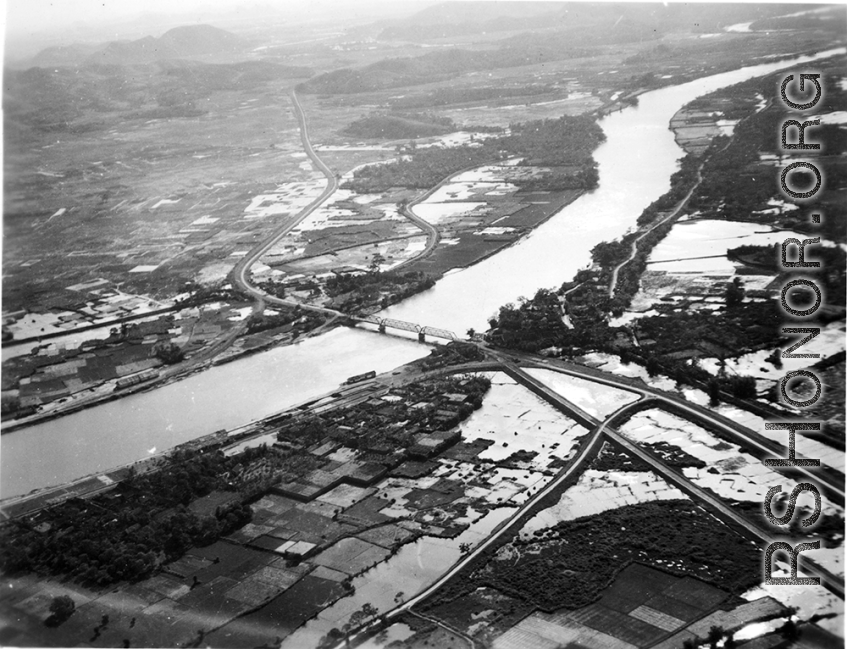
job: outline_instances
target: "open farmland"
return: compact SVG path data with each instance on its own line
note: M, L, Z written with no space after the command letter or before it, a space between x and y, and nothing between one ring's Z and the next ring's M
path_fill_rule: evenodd
M3 489L0 507L0 646L221 647L240 649L704 649L833 649L844 644L844 332L847 81L842 7L748 3L351 2L219 3L196 9L66 0L38 15L24 3L11 6L4 77ZM819 283L817 318L789 319L783 287L794 276ZM812 69L822 101L797 110L780 83ZM812 422L797 433L797 452L821 465L775 466L763 460L784 453L787 419ZM786 152L785 119L821 120L805 136L823 147ZM812 202L780 187L781 171L800 189L816 177L786 163L814 161L824 191ZM820 330L799 355L781 362L797 323ZM812 409L780 392L781 381L797 370L795 397L819 388ZM818 578L792 586L770 584L769 575ZM788 267L785 248L820 264Z
M299 133L288 95L289 85L283 80L263 84L260 92L211 92L202 103L204 114L198 119L173 118L127 119L119 111L93 116L106 121L99 139L71 130L56 137L36 131L25 146L14 141L7 147L6 238L15 242L5 254L7 309L21 303L15 295L42 295L46 307L61 288L103 277L138 292L166 298L181 292L185 282L203 278L203 273L239 250L249 249L275 223L273 219L251 219L249 209L255 198L287 183L323 181L321 174L303 166ZM62 256L55 256L55 241L62 241ZM294 213L297 207L293 204L275 213ZM92 181L103 189L92 195ZM22 272L36 264L39 273Z

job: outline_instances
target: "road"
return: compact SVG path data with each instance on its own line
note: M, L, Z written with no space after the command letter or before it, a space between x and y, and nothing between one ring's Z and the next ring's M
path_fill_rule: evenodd
M501 369L555 407L591 430L589 438L584 441L576 455L554 479L517 509L513 516L500 524L484 542L480 544L432 584L409 600L385 614L384 619L390 622L432 595L500 539L504 534L511 533L527 512L543 498L553 492L583 467L586 462L595 456L607 439L648 463L655 472L723 520L763 543L769 543L778 539L737 513L718 497L695 485L681 474L665 466L661 459L628 440L612 427L610 423L627 410L641 407L646 400L669 403L688 414L694 423L709 424L733 436L743 435L745 442L756 447L767 456L773 455L773 448L757 439L757 435L744 427L702 407L656 389L637 385L632 381L579 366L561 367L561 361L556 362L533 358L522 360L523 355L510 351L508 356L498 351L486 350L503 365ZM522 364L549 369L638 394L640 400L625 405L601 421L569 401L540 381L525 372ZM844 598L844 580L800 554L801 569L820 577L823 584L840 598ZM379 621L375 620L350 638L352 642L365 637L378 627ZM843 484L827 487L839 495L843 505Z
M288 219L274 230L264 241L258 244L236 264L230 274L232 282L243 291L253 296L261 305L262 301L287 306L300 306L305 309L339 316L344 315L337 311L304 305L267 295L251 283L249 277L250 268L283 237L319 207L338 189L338 178L315 152L309 139L307 121L296 93L293 89L290 96L300 128L301 140L304 150L315 165L327 178L327 186L319 196L292 218Z
M576 454L560 472L545 486L518 508L512 516L501 523L493 530L489 537L470 552L428 587L410 599L385 614L384 619L389 622L401 615L433 594L500 539L505 534L513 532L512 528L523 519L528 512L544 498L556 490L567 480L580 472L583 468L584 464L593 458L602 446L604 439L603 435L606 424L603 422L596 425L588 438L582 442ZM575 405L554 392L553 397L553 405L569 416L583 412ZM356 641L365 637L381 623L376 619L349 639L354 646ZM342 641L335 649L341 649L345 646Z
M613 269L608 295L613 298L618 279L619 272L621 268L634 259L637 253L637 243L656 228L676 217L680 211L684 208L693 193L702 182L702 177L701 173L705 160L703 160L697 170L697 180L685 197L680 201L670 215L651 227L635 239L632 244L632 248L630 256L626 260L619 264ZM728 142L716 153L719 153L726 149L732 142L731 137ZM748 120L752 116L748 115L740 120L739 124L734 128L738 129L738 125ZM768 99L765 105L765 109L771 104L772 100Z
M777 541L785 541L784 536L771 534L735 511L725 503L723 499L696 485L679 473L666 466L660 459L637 444L632 442L615 430L608 428L605 432L605 436L631 455L637 457L648 464L656 474L685 493L694 501L710 510L725 522L744 531L746 535L757 540L764 546ZM825 569L801 553L799 565L802 572L819 577L823 585L841 599L844 600L844 580Z
M702 162L697 171L697 180L682 200L677 205L670 214L663 219L646 230L640 235L634 239L631 245L631 253L627 259L613 268L608 295L613 299L620 270L626 265L636 258L638 250L638 242L654 230L671 220L678 217L679 214L685 206L692 195L702 181L701 171L702 167Z
M465 633L447 624L436 618L418 612L410 611L414 616L427 621L440 627L449 633L459 637L469 644L471 649L476 649L477 644L473 638Z
M559 409L592 431L571 460L551 481L523 504L486 539L425 590L386 614L386 619L391 620L416 606L434 593L508 533L544 498L550 495L594 457L607 438L646 462L660 475L718 514L721 518L745 530L752 536L766 542L774 540L768 533L735 512L720 499L693 484L680 474L666 467L660 459L625 438L608 424L625 409L635 407L628 404L603 421L599 421L526 373L519 365L545 368L640 394L640 402L649 399L681 411L694 423L718 429L733 437L739 437L760 455L769 456L783 452L776 445L742 426L685 399L645 386L641 387L613 375L562 362L533 358L511 352L514 362L501 353L491 352L502 363L502 369ZM307 122L296 93L292 91L291 98L300 128L303 147L308 156L327 178L327 185L319 196L293 217L288 218L238 262L231 272L232 283L257 300L255 310L260 312L266 303L296 307L337 317L349 317L337 310L302 304L268 295L252 284L249 277L251 267L284 236L327 201L339 186L336 176L314 151L309 138ZM438 229L412 212L414 205L424 200L456 174L452 175L402 208L403 214L427 233L427 245L421 256L430 253L440 239ZM609 292L613 297L620 269L636 257L638 242L655 229L677 216L701 182L700 170L696 182L672 212L633 241L631 256L613 269ZM826 489L844 504L844 475L838 479L797 467L794 472L825 483ZM805 567L822 576L826 584L843 598L843 581L802 557ZM195 360L201 363L229 345L240 332L238 326ZM370 631L370 626L359 632L355 639ZM473 645L472 639L460 633L463 637ZM352 395L345 400L360 398Z
M307 121L296 92L292 89L291 98L300 128L302 145L309 158L328 180L327 186L319 196L295 216L278 227L263 241L258 244L236 264L230 274L231 281L244 292L254 297L257 301L292 308L299 307L305 310L343 318L351 317L335 309L306 304L269 295L251 283L249 276L250 268L283 237L325 202L338 189L338 178L316 153L309 138ZM428 197L456 174L451 174L436 186L416 198L407 205L401 207L401 212L427 234L427 243L424 250L413 258L405 261L394 268L396 270L430 253L440 240L440 233L433 225L417 216L410 208Z
M404 216L410 220L423 230L427 235L427 241L424 250L415 256L400 263L392 269L395 272L429 255L440 241L440 231L428 222L416 215L413 210L413 207L427 198L446 182L456 174L452 174L446 178L433 188L417 197L407 204L400 206L400 210Z
M723 499L694 484L681 474L666 466L660 458L627 439L609 424L625 411L639 407L639 403L629 403L599 422L596 418L566 401L573 417L583 425L594 426L599 433L622 448L627 452L641 459L650 465L656 473L688 495L696 502L710 509L726 522L743 530L750 536L766 545L779 540L784 540L780 536L769 533L739 514L725 503ZM560 395L513 363L506 362L504 369L509 375L556 407L563 409L561 405L562 399ZM801 555L801 564L808 572L820 576L823 584L840 598L844 599L844 580L834 575L814 562ZM696 410L689 408L691 415L690 419L696 423L699 415ZM712 416L709 421L716 425L722 426L722 422ZM648 399L652 400L656 398L643 396L641 400Z
M738 423L682 397L643 385L638 385L632 380L588 368L557 359L547 359L514 352L505 353L489 350L492 355L506 365L513 362L509 358L519 359L519 365L552 370L619 389L623 389L653 398L660 405L667 405L682 412L693 423L709 428L717 429L734 439L739 439L760 458L765 457L783 457L785 452L783 447ZM826 495L843 507L845 492L844 474L834 470L819 470L796 466L787 472L776 466L774 469L791 477L812 480L826 488ZM802 454L797 453L797 458L803 458Z

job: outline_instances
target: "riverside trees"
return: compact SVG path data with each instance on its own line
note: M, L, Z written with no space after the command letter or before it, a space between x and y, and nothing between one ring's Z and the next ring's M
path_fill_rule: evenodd
M187 505L213 491L232 489L227 477L239 465L248 464L271 451L259 448L233 458L226 458L219 452L176 451L160 471L129 477L112 492L87 500L72 498L46 512L37 523L24 519L11 520L0 532L0 565L5 573L34 572L45 575L65 576L82 583L105 585L122 580L134 580L149 576L162 562L181 556L191 545L205 545L250 521L251 509L236 498L228 505L208 514L191 510Z
M472 144L446 148L435 146L411 149L397 161L388 164L370 165L360 168L344 186L360 193L384 191L397 186L421 189L431 188L450 175L465 168L492 163L511 157L522 157L525 165L539 165L553 168L548 175L525 181L527 188L541 188L538 183L544 183L544 189L566 189L591 188L596 186L598 178L592 153L605 138L602 130L590 116L565 116L555 119L534 120L524 123L510 125L510 134L486 139Z

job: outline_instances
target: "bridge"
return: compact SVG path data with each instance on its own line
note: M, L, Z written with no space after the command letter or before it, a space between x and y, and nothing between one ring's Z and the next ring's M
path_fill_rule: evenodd
M436 338L446 339L452 341L456 341L461 340L454 332L444 329L422 325L394 319L381 317L375 314L363 317L351 316L351 320L364 323L376 324L380 333L386 333L387 328L417 333L419 342L425 342L427 335Z

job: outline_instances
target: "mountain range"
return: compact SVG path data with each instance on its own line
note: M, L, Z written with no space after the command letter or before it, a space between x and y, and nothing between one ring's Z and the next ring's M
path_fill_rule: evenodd
M45 67L76 66L89 64L128 65L178 59L190 59L234 55L246 51L250 42L230 32L208 25L201 24L176 27L169 30L159 37L148 36L140 39L127 41L114 41L98 45L82 45L78 44L46 48L30 59L18 63L15 67Z

